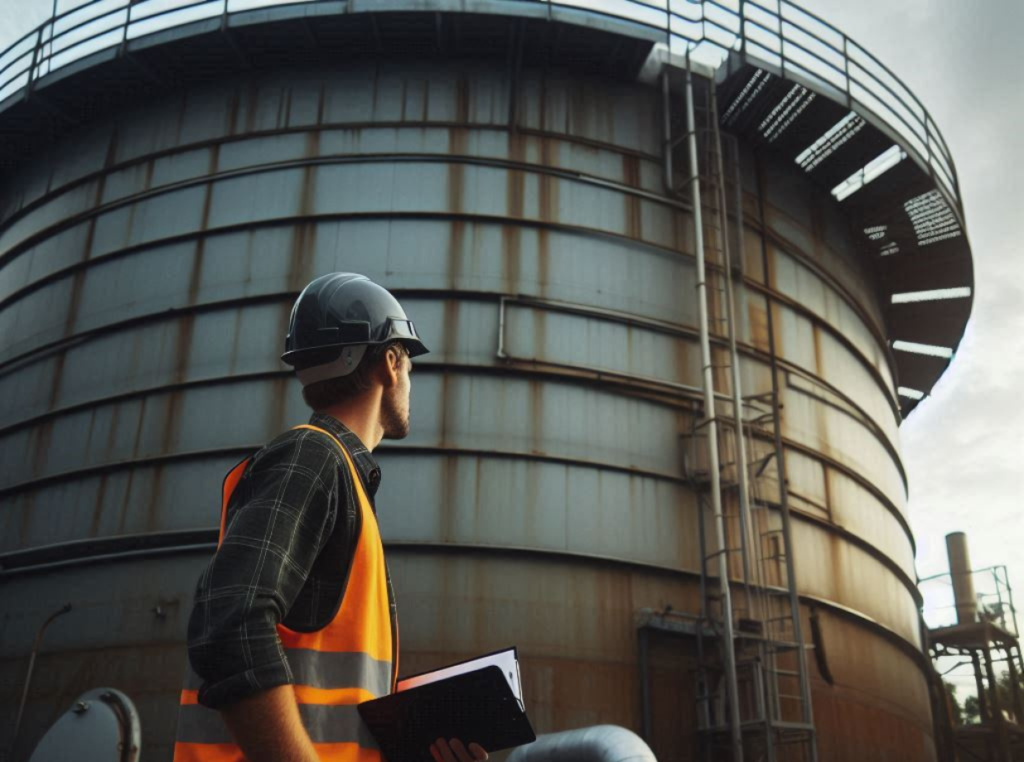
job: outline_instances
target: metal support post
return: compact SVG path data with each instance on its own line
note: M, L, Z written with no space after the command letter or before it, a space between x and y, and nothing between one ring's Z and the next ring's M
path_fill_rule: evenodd
M1005 718L1002 713L997 681L995 674L992 660L988 628L986 628L985 644L983 652L987 679L990 689L990 709L996 735L999 753L998 759L1002 762L1013 762L1010 754L1009 741Z
M693 87L689 56L686 60L686 114L693 211L694 217L700 340L703 377L704 421L708 429L708 447L714 527L718 551L718 568L722 604L723 636L723 655L726 671L730 743L732 750L732 762L743 762L743 749L738 694L731 598L722 506L718 451L718 430L716 418L708 319L706 271L701 211L698 156L693 99Z

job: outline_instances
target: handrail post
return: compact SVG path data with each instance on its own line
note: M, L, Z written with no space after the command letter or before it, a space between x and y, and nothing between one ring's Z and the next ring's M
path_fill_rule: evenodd
M741 61L746 64L746 27L745 12L746 0L739 0L740 30L740 45Z
M847 99L846 108L852 111L852 98L851 81L849 67L848 38L843 32L843 57L844 71L846 86L846 95Z
M33 50L32 60L28 72L29 75L26 90L25 97L26 101L33 90L33 86L36 78L36 69L41 48L42 41L43 25L41 25L37 31L36 40Z

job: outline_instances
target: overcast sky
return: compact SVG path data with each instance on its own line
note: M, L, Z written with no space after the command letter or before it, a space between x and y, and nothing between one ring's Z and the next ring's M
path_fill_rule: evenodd
M974 254L976 293L972 318L951 368L902 427L903 453L910 481L910 514L918 546L918 570L921 578L946 570L944 535L958 529L969 533L973 566L1008 565L1018 594L1018 605L1024 608L1024 476L1019 462L1024 454L1024 405L1017 382L1024 377L1024 262L1017 252L1024 238L1021 173L1024 169L1024 101L1021 82L1024 60L1018 32L1024 27L1024 3L1019 0L857 0L804 0L803 6L834 24L889 66L925 104L946 139L958 168L968 231ZM49 16L51 0L0 0L0 49Z
M1019 384L1024 378L1024 261L1019 254L1024 238L1021 173L1024 167L1024 97L1021 84L1024 62L1018 31L1024 27L1024 4L1018 0L967 2L960 0L807 0L805 7L828 19L888 65L924 103L937 123L956 162L974 260L975 302L967 331L949 370L902 426L902 449L909 477L911 520L918 546L917 569L921 578L947 570L944 535L958 529L968 533L973 567L1007 564L1019 607L1024 608L1024 469L1024 402Z

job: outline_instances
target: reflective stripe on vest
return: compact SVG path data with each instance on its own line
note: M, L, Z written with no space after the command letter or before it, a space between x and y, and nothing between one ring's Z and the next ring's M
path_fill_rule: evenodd
M292 428L306 428L322 432L338 444L352 477L362 518L362 523L342 603L335 617L322 629L309 633L294 631L279 623L276 629L294 678L294 690L301 718L322 762L382 762L382 755L355 707L360 703L393 692L397 679L397 628L393 645L385 557L376 518L351 457L340 441L326 430L306 424ZM203 680L188 666L180 702L174 762L242 762L246 758L233 740L220 712L198 704L198 689ZM228 503L248 463L248 458L232 468L223 482L219 548L224 538Z

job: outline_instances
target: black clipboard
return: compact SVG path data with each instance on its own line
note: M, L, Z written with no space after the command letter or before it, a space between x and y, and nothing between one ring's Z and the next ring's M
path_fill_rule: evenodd
M522 704L515 696L501 669L494 664L486 667L361 703L357 708L388 762L434 762L428 747L440 737L446 739L457 738L467 745L474 741L490 752L534 742L536 737Z

